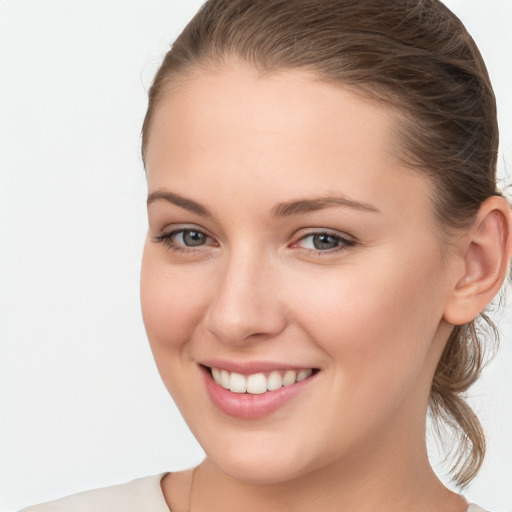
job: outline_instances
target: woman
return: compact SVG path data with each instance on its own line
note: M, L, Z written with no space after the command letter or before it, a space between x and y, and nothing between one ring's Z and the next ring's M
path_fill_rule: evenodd
M425 424L428 409L451 428L459 440L453 465L453 478L462 487L471 481L481 465L485 449L482 429L462 395L479 376L483 355L481 332L487 321L482 312L499 291L508 271L511 250L509 206L497 189L495 175L498 138L494 97L481 55L459 20L438 1L407 1L220 0L207 2L169 51L152 85L143 131L143 156L147 170L149 230L142 264L141 297L146 330L163 380L208 457L193 470L158 476L111 489L95 491L29 510L169 510L175 511L228 510L481 511L442 485L430 467L425 446Z

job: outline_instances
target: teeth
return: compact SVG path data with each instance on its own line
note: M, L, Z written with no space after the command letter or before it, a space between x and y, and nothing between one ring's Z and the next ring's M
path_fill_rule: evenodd
M271 372L267 380L267 388L270 392L271 391L279 389L283 386L283 380L281 376L278 371L274 371L272 372Z
M267 392L267 380L262 372L257 374L253 374L247 377L247 392L251 394L261 394Z
M283 378L283 386L287 386L291 385L296 382L296 372L293 370L288 370L285 374Z
M300 370L298 374L297 375L296 381L299 382L304 380L309 377L312 373L312 369L303 369L305 370Z
M230 373L225 370L221 370L217 368L211 368L212 375L215 382L224 388L236 393L262 394L268 391L272 391L277 390L284 386L289 386L297 382L300 382L308 378L313 373L313 369L303 369L298 371L292 370L288 370L283 372L275 371L270 372L267 378L263 372L245 376L238 373Z
M226 389L230 389L230 374L225 370L221 370L220 375L220 379L215 381L218 383L223 387Z
M231 373L229 383L229 387L230 391L237 393L245 393L247 390L247 383L246 379L243 375L236 373Z

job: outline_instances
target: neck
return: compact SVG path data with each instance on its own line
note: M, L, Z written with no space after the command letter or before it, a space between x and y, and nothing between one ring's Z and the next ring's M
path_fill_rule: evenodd
M206 459L197 469L192 488L190 512L229 512L243 510L247 512L281 512L286 509L301 512L316 510L329 511L349 510L353 512L410 512L430 512L437 509L446 512L465 512L467 505L462 498L446 489L436 477L429 464L424 442L419 446L405 446L399 432L395 432L395 447L391 451L385 439L381 437L364 453L360 451L319 469L285 482L266 484L255 484L234 479L226 475L210 460ZM389 453L394 454L390 460Z

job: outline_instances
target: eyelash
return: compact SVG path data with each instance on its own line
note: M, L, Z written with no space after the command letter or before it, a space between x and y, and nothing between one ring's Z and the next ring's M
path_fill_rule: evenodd
M356 244L355 240L347 238L337 233L323 230L318 231L313 231L303 235L295 242L290 247L294 247L300 242L310 238L321 236L326 236L330 238L339 245L333 248L324 250L312 248L303 248L304 251L307 251L307 254L313 256L323 256L339 252L347 249L347 248ZM184 254L195 253L207 244L207 243L196 246L187 246L178 244L174 241L174 237L179 234L194 233L204 236L206 240L212 240L211 237L199 229L189 228L182 228L164 234L153 236L153 240L158 243L165 245L167 249Z
M200 234L206 238L211 240L211 237L199 229L189 228L182 228L163 234L154 236L153 240L158 243L161 243L166 246L167 249L180 253L185 254L192 253L196 253L198 249L202 248L206 243L195 247L191 246L180 245L174 242L174 237L180 233L183 234L189 232Z
M347 249L347 248L356 244L355 240L347 238L338 233L327 231L313 231L315 232L310 232L300 237L298 241L291 246L298 244L298 243L307 239L322 236L326 236L330 238L338 244L336 247L329 249L324 250L312 248L308 249L304 248L308 253L309 255L318 256L324 256L343 251Z

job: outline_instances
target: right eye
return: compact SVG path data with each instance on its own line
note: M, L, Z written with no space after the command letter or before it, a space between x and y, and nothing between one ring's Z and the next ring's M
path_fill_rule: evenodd
M189 252L204 245L216 245L215 241L205 233L197 229L191 228L186 229L180 229L172 231L168 233L153 237L156 242L162 243L172 250L177 251Z
M172 239L176 244L181 245L188 247L195 247L203 245L207 242L208 236L201 232L200 231L187 229L171 233Z

